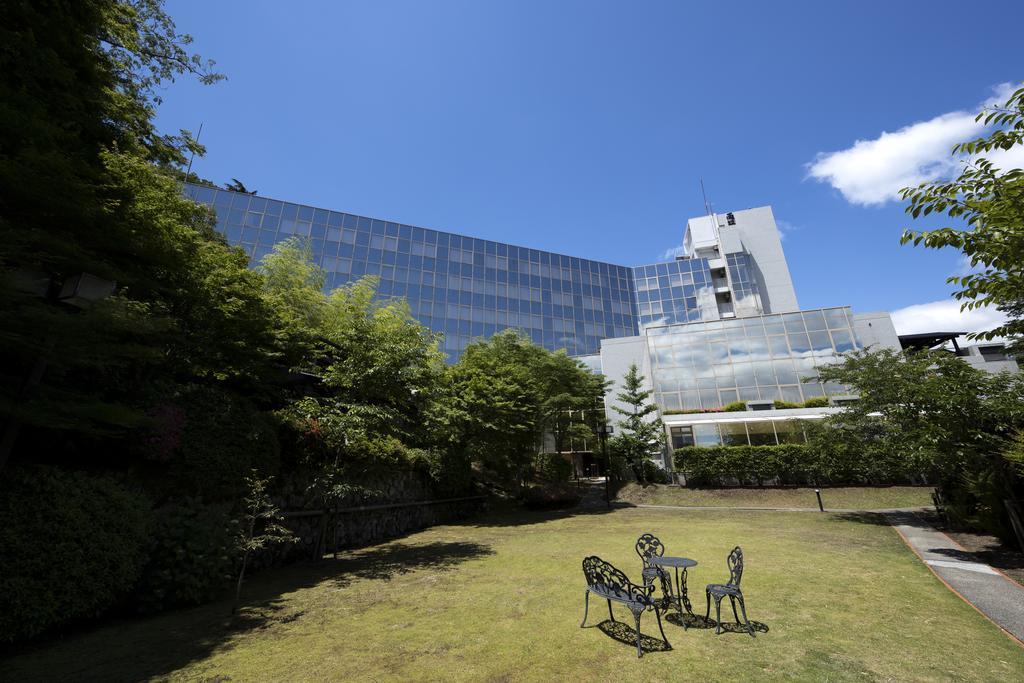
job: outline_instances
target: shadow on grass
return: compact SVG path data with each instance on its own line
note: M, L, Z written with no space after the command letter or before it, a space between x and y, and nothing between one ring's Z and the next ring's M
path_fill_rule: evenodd
M610 638L635 650L636 646L636 632L633 626L621 621L611 621L607 619L593 626L586 626L587 629L596 628ZM673 649L659 638L641 633L640 644L643 653L664 652Z
M535 524L541 524L556 520L576 517L599 516L623 509L636 507L632 504L619 502L613 502L610 508L602 504L600 507L587 507L579 506L570 508L539 510L511 509L493 512L477 517L449 523L450 526L467 526L476 528L521 526Z
M663 618L668 623L680 627L684 627L684 621L687 629L710 630L715 630L717 623L713 617L696 614L680 614L674 611ZM722 633L741 633L750 637L745 625L734 622L722 622ZM769 627L762 622L751 619L750 623L756 633L765 633L769 632Z
M26 681L42 680L111 681L134 681L165 676L216 652L232 648L234 637L302 619L304 614L284 595L330 581L335 587L344 587L356 580L388 581L397 576L416 570L445 570L466 561L494 554L489 546L470 542L435 542L423 544L392 543L346 552L341 558L268 570L256 575L243 589L243 605L236 614L230 614L230 602L225 601L144 618L124 619L50 643L39 643L12 656L0 665L0 679ZM209 672L210 679L217 679L219 672Z
M843 521L882 526L890 526L890 519L894 520L898 518L898 523L916 526L928 526L926 522L916 515L912 513L886 513L862 511L858 512L829 513L832 520Z

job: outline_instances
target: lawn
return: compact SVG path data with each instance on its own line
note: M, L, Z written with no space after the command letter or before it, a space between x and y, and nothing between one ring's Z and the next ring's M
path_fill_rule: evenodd
M937 581L890 528L871 515L679 511L628 508L587 514L521 513L434 528L316 564L263 572L247 588L249 606L233 619L226 603L114 624L42 647L0 665L0 680L345 680L612 680L635 681L680 680L932 680L999 681L1024 680L1024 650ZM580 560L595 552L639 579L639 561L631 549L637 536L647 530L661 536L671 552L699 559L690 581L702 608L701 585L725 579L725 557L734 544L742 544L748 565L743 581L750 618L762 625L757 637L665 624L672 651L650 651L639 661L633 645L613 639L604 604L591 600L590 628L580 629L584 594ZM644 615L643 633L658 636L653 615ZM617 617L626 620L630 613L618 606Z
M645 487L632 483L627 485L618 493L618 500L638 504L689 506L777 508L798 508L817 509L817 501L814 488L721 488L695 489L664 485L650 485ZM886 487L830 487L821 489L823 503L826 509L845 510L871 510L929 506L933 505L931 497L932 487L918 486L890 486Z

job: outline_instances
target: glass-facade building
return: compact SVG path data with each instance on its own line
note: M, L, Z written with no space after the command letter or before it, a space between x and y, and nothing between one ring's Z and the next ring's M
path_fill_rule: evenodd
M737 401L781 401L799 403L813 397L847 394L849 389L842 385L815 381L818 368L838 361L840 354L859 348L851 314L847 306L761 316L648 328L645 335L650 359L656 403L664 410L689 411L713 410Z
M254 266L278 242L297 235L308 238L315 261L327 272L326 289L332 289L368 274L379 277L378 297L401 297L408 300L412 314L428 328L444 334L444 351L455 360L469 341L508 328L522 328L536 343L553 350L564 348L572 355L597 354L601 339L638 334L632 268L465 236L189 183L185 193L194 200L215 209L218 229L230 243L244 248Z

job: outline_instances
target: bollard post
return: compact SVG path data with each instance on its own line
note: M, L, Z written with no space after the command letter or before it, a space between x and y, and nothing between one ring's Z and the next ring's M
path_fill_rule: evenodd
M819 508L819 511L824 512L824 509L822 501L820 489L816 488L815 491Z

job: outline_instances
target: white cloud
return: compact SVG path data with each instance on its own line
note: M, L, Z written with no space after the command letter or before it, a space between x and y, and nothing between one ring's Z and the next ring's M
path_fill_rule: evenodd
M840 192L846 200L854 204L875 205L898 199L898 191L902 188L953 175L963 159L951 156L952 146L982 134L985 128L974 120L976 112L955 111L909 125L892 132L883 132L875 139L857 140L847 149L819 154L808 166L808 177L829 184ZM1024 167L1024 149L1018 148L986 155L997 167L1004 169ZM1014 89L1010 83L1004 83L994 88L994 95L983 105L1002 104Z
M680 246L670 248L665 251L659 260L664 261L674 260L676 257L684 255L685 251L684 247L680 245Z
M893 311L891 315L897 334L910 334L932 332L977 332L990 330L1006 321L1006 315L990 307L966 311L960 311L961 302L952 299L949 299L914 305Z
M780 219L776 219L776 223L779 233L780 241L785 241L788 235L793 232L798 231L799 227L787 221Z

